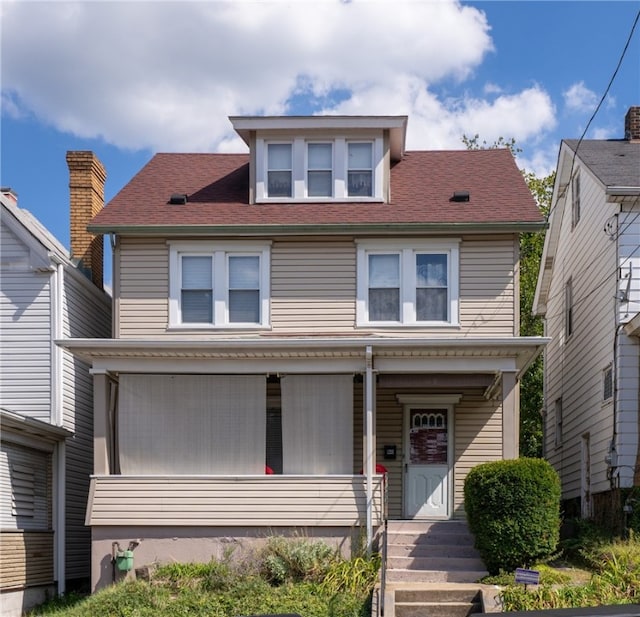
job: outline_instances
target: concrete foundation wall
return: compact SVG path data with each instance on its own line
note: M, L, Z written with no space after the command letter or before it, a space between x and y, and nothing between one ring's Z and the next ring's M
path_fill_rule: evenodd
M95 591L125 578L134 578L136 569L147 566L179 562L206 563L213 559L223 559L231 550L234 558L250 556L252 551L257 551L272 535L319 540L339 549L344 556L349 556L356 547L361 535L359 528L340 527L332 528L321 527L313 528L280 527L271 529L265 527L249 528L227 527L160 527L138 526L92 527L91 590ZM113 543L118 542L121 550L127 550L131 541L140 542L134 549L133 571L128 573L117 571L112 560Z
M52 584L30 587L22 589L2 591L0 594L0 613L1 617L21 617L27 611L56 596L56 586Z

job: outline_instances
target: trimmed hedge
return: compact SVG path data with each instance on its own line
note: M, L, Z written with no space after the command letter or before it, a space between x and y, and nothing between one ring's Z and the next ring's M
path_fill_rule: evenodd
M541 459L521 458L522 459L499 461L482 464L472 469L466 479L464 489L464 503L469 526L475 537L475 543L490 574L495 575L502 570L508 572L518 567L526 567L553 554L559 541L560 517L560 481L558 475L548 462Z

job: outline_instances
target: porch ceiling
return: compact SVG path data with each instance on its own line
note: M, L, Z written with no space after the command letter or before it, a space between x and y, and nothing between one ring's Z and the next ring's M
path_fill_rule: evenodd
M484 371L495 369L523 371L543 349L550 339L542 337L471 338L465 337L419 337L409 338L374 336L352 337L296 337L280 338L255 336L204 340L92 339L58 339L57 344L82 360L105 367L112 361L134 360L231 361L235 364L239 361L251 362L306 361L314 363L329 361L339 366L365 369L365 352L370 346L375 360L379 360L379 369L386 365L388 371L395 372L395 365L401 370L409 364L415 364L413 371L421 369L427 372L437 372L435 360L447 361L451 366L439 366L439 372L468 370L462 362L469 361L477 364L480 372L483 359L489 362ZM304 372L304 366L300 364L300 372Z

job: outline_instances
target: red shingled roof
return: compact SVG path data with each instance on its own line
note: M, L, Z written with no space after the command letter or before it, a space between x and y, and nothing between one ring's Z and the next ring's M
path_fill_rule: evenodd
M506 149L437 151L410 151L391 169L391 201L387 204L369 202L248 204L249 180L248 154L156 154L91 222L91 229L104 232L125 226L258 225L286 225L432 223L458 223L479 224L502 223L541 223L542 217L510 152ZM185 193L190 197L186 205L169 205L168 199L173 193ZM453 191L470 191L469 202L450 202Z

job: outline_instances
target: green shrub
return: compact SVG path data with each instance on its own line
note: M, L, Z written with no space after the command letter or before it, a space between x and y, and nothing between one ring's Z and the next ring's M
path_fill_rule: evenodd
M557 474L548 462L541 459L522 458L482 464L472 469L466 479L464 489L464 503L470 529L475 536L476 545L490 574L497 574L500 570L511 571L518 567L526 567L538 560L543 560L553 554L558 544L560 524L560 482Z

